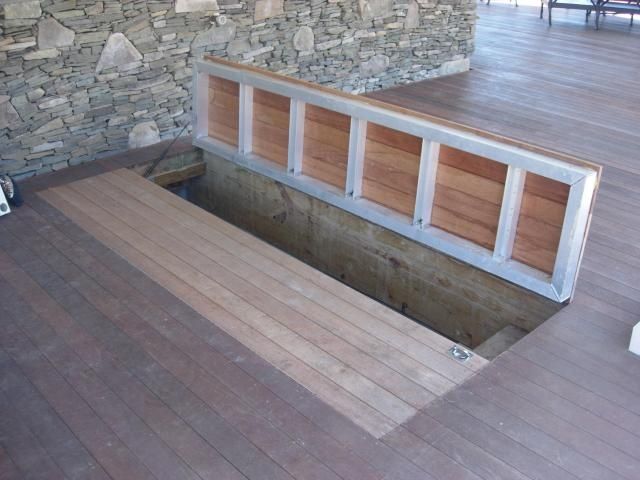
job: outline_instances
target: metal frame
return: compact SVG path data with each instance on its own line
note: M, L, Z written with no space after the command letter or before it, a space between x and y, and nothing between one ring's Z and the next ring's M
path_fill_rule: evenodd
M195 145L398 233L558 302L563 302L571 298L582 253L598 176L597 170L563 161L477 135L368 103L354 95L352 99L325 90L265 74L214 62L201 60L194 63L194 133ZM430 225L440 143L508 165L508 169L495 246L492 251ZM415 208L412 219L361 197L364 156L368 121L423 138ZM549 275L510 258L514 241L527 171L571 185L553 276ZM343 190L301 174L305 109L306 103L351 116L351 124L346 184ZM288 166L286 170L279 165L251 153L250 125L252 121L251 96L254 87L291 98ZM208 94L201 89L209 83L202 80L202 76L214 75L240 84L240 129L238 149L208 136L208 114L202 100Z

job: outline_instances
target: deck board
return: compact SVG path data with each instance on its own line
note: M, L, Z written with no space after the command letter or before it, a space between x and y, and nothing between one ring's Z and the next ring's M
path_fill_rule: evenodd
M636 128L640 61L634 51L640 31L618 18L608 17L600 33L585 25L581 12L556 12L551 30L536 16L537 8L479 5L478 47L471 72L381 92L373 96L546 147L570 153L605 166L602 182L574 302L488 365L478 356L468 365L451 364L445 352L451 342L200 209L119 168L132 165L132 156L103 160L25 183L26 205L0 221L0 478L160 478L449 479L636 479L640 466L640 360L626 350L631 328L640 320L638 296L640 172L637 156L640 134ZM612 49L625 53L626 61L611 67ZM246 324L228 311L255 315L255 324ZM307 350L328 363L308 365ZM257 320L269 319L281 339ZM294 336L302 351L283 342ZM358 379L357 387L337 383Z
M64 211L99 238L177 294L186 298L194 297L192 305L269 360L343 412L347 412L372 434L380 436L412 416L415 412L471 375L474 371L447 357L441 343L427 348L407 335L391 329L383 322L367 322L368 317L356 308L347 309L339 315L324 308L325 303L315 303L300 293L242 260L242 256L232 255L236 242L227 236L227 251L205 237L185 229L167 213L167 208L152 208L136 198L172 198L171 194L159 188L138 191L138 195L126 194L127 189L135 192L138 178L135 173L120 171L76 182L41 194ZM111 235L101 235L97 226L90 227L89 216ZM374 336L367 331L371 324L386 329ZM407 345L416 358L412 358L399 348ZM397 345L384 342L386 331ZM72 203L83 207L64 208Z
M625 20L608 16L602 29L596 33L579 12L554 11L554 26L550 28L537 18L537 8L479 4L478 48L472 59L471 72L373 93L372 97L573 155L605 166L574 302L499 357L475 377L443 397L450 403L435 402L423 410L453 427L456 411L476 409L476 420L509 434L516 449L526 446L566 471L567 478L635 478L639 470L640 420L637 398L640 387L640 360L627 351L632 326L640 321L640 295L637 269L640 263L638 206L640 202L640 165L637 161L640 132L637 127L639 93L636 73L640 68L640 58L629 50L640 38L640 29L629 29ZM484 466L479 461L468 468L481 476ZM540 475L542 468L524 472L529 479ZM507 459L513 452L493 452L498 458ZM503 425L518 429L507 433ZM489 449L478 439L479 448ZM623 62L614 60L628 54Z

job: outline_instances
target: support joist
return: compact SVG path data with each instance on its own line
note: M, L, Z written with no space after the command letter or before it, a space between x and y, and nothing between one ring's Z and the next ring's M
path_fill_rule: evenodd
M348 156L346 186L346 196L356 199L360 197L362 193L362 181L364 165L364 154L366 139L367 121L352 117L350 127L349 153Z
M526 171L520 168L509 166L506 179L495 244L493 255L497 261L504 261L510 259L512 254L520 212L526 176Z

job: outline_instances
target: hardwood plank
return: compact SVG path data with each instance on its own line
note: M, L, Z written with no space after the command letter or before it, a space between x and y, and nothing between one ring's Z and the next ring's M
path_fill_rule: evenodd
M351 289L279 250L263 242L234 226L177 197L157 188L137 175L126 170L119 170L113 174L127 180L127 188L138 194L139 199L161 212L171 212L175 219L201 236L237 252L238 257L251 259L251 263L298 291L324 305L335 313L349 315L349 319L360 318L362 327L383 340L397 346L399 350L409 353L426 365L442 365L442 372L449 368L455 371L475 370L487 363L480 357L474 357L471 362L464 364L453 363L445 352L451 345L450 341ZM375 334L381 329L380 335Z
M316 271L287 255L259 241L227 223L168 193L158 189L138 176L126 171L118 171L112 176L104 176L109 181L117 177L126 180L126 190L133 194L137 199L161 213L168 213L178 222L204 239L219 246L240 259L245 259L252 265L286 285L293 291L299 293L352 323L356 326L421 362L424 366L430 366L455 381L462 381L468 374L469 363L461 365L452 361L444 352L450 347L450 342L438 335L398 315L397 325L391 325L372 315L372 309L363 308L365 304L375 305L382 314L387 314L388 310L336 281L320 274L319 277L326 279L325 287L335 287L333 293L299 274L298 270ZM335 291L347 291L353 299L365 299L358 307L338 296ZM238 242L243 235L250 241L246 244ZM276 255L273 259L264 254L270 250ZM481 358L477 366L484 364Z
M283 166L287 166L287 161L289 137L289 112L290 100L282 96L258 89L254 89L253 100L253 150L256 154Z
M251 265L229 254L235 249L233 245L226 251L219 249L215 243L208 241L203 237L184 235L184 229L181 224L155 210L150 208L126 192L130 188L120 189L115 187L123 184L118 177L105 178L107 185L103 183L97 188L125 207L131 212L135 211L186 244L215 262L227 271L239 276L259 288L295 311L284 312L285 324L312 340L311 332L318 330L317 326L325 327L324 333L320 331L318 338L325 349L340 358L377 383L417 407L423 406L434 397L423 390L415 388L418 384L442 394L454 384L432 375L436 372L413 373L414 368L421 368L418 364L404 361L403 355L352 325L323 307L321 303L315 303ZM327 342L326 338L330 338L341 347L335 348ZM407 383L398 374L410 379L417 383ZM384 358L382 364L377 358ZM116 180L112 184L108 180ZM428 376L425 380L421 375Z
M289 309L275 310L268 296L254 289L248 289L244 280L226 272L204 256L173 239L160 228L155 228L139 216L119 207L115 202L96 190L98 181L86 184L71 184L71 188L89 198L99 199L100 205L109 207L110 214L117 214L109 222L118 229L123 238L142 247L147 255L153 255L157 262L162 262L169 254L177 260L171 267L173 271L220 305L226 310L259 331L279 345L295 355L301 360L360 398L386 416L400 423L415 412L411 407L367 378L358 374L354 369L326 351L327 344L318 337L305 338L302 333L292 330L285 324L277 321L293 314ZM96 210L96 214L103 218L105 214ZM306 329L312 329L313 325L307 322Z
M307 103L305 110L302 172L312 177L326 182L339 188L344 188L346 181L346 168L348 155L350 120L348 116L327 110Z
M110 478L96 460L87 450L52 408L45 399L19 370L15 363L5 355L0 375L3 379L3 391L7 400L14 410L13 417L29 429L59 466L62 471L69 477L81 474L86 478L101 479L106 479ZM29 319L29 313L22 309L18 309L15 301L19 294L4 279L0 279L4 316L12 315L13 320Z
M20 422L15 414L15 408L3 392L0 392L0 411L4 412L0 420L0 445L2 449L2 456L6 455L2 462L8 473L7 477L43 479L66 479L65 475L49 456L33 434L24 423ZM0 350L0 364L4 370L10 358L4 350ZM12 370L17 370L19 367L13 366Z
M106 349L115 356L167 406L191 425L200 436L194 435L190 432L186 435L176 435L182 444L199 454L203 437L210 445L208 455L201 457L199 465L203 468L211 471L206 475L211 478L244 478L238 469L249 478L268 478L279 479L292 478L279 467L268 459L235 430L194 396L189 394L183 385L155 363L152 358L140 350L127 334L109 321L85 295L89 296L95 302L103 302L102 307L114 304L103 296L91 292L91 282L76 273L80 284L85 290L82 294L69 292L58 293L60 289L54 284L46 284L45 288L53 295L94 338L100 339ZM163 409L157 400L149 401L151 397L146 399L138 399L139 408L156 404L152 412L158 414ZM174 434L179 433L174 426L182 422L168 419L160 417L159 421ZM121 321L120 327L126 325L133 329L136 324L128 323L134 318L121 313L111 319ZM57 271L62 271L62 265L57 265Z
M254 378L239 367L252 363L265 363L244 347L218 329L211 323L190 310L187 306L152 282L120 257L100 244L47 204L33 198L29 203L37 210L28 216L39 226L38 230L41 235L46 231L50 240L72 261L120 298L139 315L222 382L253 409L284 431L293 439L299 440L312 453L344 478L362 479L376 477L375 473L350 451L350 446L338 443L305 418L294 408L257 381L268 376L264 371L259 378ZM278 372L271 367L271 374ZM50 225L55 225L55 230L50 229ZM203 348L204 343L212 348Z
M144 350L178 379L188 377L190 388L194 393L249 439L255 442L260 449L284 467L290 470L292 475L303 477L319 476L325 478L332 478L330 471L316 462L296 444L287 439L271 425L245 408L241 407L242 401L226 390L224 386L213 380L205 370L197 366L172 344L160 338L160 334L145 323L132 310L113 307L118 297L112 296L101 286L95 285L92 279L87 276L82 279L82 292L105 315L115 318L126 318L126 322L119 325L132 339L141 336L145 339ZM263 465L263 476L267 475L270 467ZM59 255L48 250L47 259ZM88 289L88 285L95 287L95 293ZM246 453L247 447L237 449ZM101 277L103 284L109 280ZM292 463L291 456L295 456L296 461ZM169 478L178 478L174 473ZM118 282L114 279L110 285Z
M29 334L24 334L15 330L17 336L21 337L21 346L29 345L27 338L46 356L58 373L60 373L87 403L114 431L118 436L158 479L194 479L199 477L188 467L136 416L96 377L89 372L89 367L85 364L55 335L45 329L38 331L42 327L43 321L30 315L28 309L25 317L20 317L20 322L28 321ZM11 316L10 320L15 323L8 328L15 328L16 317Z
M239 125L239 84L217 77L209 76L209 136L234 146L237 146Z
M363 197L412 217L414 209L422 142L420 138L369 122L367 129L367 138L365 144L362 192Z
M331 382L327 382L314 370L302 366L297 360L275 345L267 344L267 350L262 342L258 343L256 339L259 334L254 330L237 323L206 296L194 290L181 280L170 274L166 270L142 255L135 249L115 235L109 232L73 206L73 194L67 191L64 195L72 199L68 203L56 193L49 191L42 194L46 199L101 241L109 245L151 277L188 304L198 312L213 321L255 351L260 351L262 355L277 367L282 369L297 380L303 385L312 387L311 380L322 385L322 389L318 394L328 403L351 418L359 425L375 435L380 435L393 428L393 424L366 405L348 394ZM80 202L86 201L79 198Z
M486 479L492 478L502 480L524 480L528 478L520 472L471 442L449 429L427 414L420 412L404 425L410 432L422 439L450 457L455 459L463 466L474 472Z

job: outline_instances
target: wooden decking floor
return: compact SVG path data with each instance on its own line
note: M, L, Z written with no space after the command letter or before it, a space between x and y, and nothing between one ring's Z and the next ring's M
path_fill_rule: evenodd
M379 440L487 364L478 356L462 365L447 354L452 342L418 325L242 231L117 165L100 165L61 181L28 185L28 203L0 222L0 347L1 455L8 477L73 478L375 478L421 478L428 473ZM431 455L455 469L460 468L455 461L432 447Z
M537 8L495 4L478 6L477 50L472 59L472 72L378 92L373 97L513 138L574 155L605 166L574 302L495 360L477 376L428 407L405 426L431 440L435 420L466 439L454 448L458 459L480 478L613 478L639 479L640 475L640 359L627 351L632 326L640 321L640 154L640 75L640 29L628 27L628 19L608 17L600 31L585 23L583 13L554 10L554 25L550 28L537 17ZM411 451L411 440L403 438L398 444Z
M573 154L606 165L575 302L466 381L467 371L442 369L431 361L442 357L437 338L355 294L237 230L144 183L120 169L139 154L93 163L27 182L27 205L0 222L0 478L199 479L530 479L640 479L640 360L626 350L632 325L640 321L639 275L640 257L640 168L636 160L640 139L637 130L638 80L637 29L626 30L626 20L607 18L600 33L584 26L582 13L555 14L555 26L549 30L530 7L479 6L478 48L473 72L376 94L381 98ZM316 365L301 360L295 353L309 345ZM292 318L304 322L305 330L289 334ZM238 291L233 299L220 289L222 285ZM372 327L366 332L360 327L363 314ZM137 193L121 193L120 180Z

